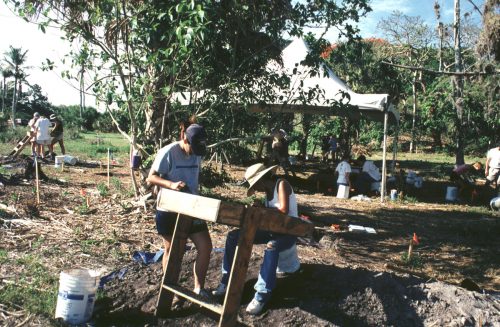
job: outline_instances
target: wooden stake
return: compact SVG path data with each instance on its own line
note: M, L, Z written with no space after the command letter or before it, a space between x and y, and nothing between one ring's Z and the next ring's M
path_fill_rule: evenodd
M64 159L61 164L61 171L64 172Z
M107 167L107 185L109 189L110 183L110 150L108 147Z
M410 260L412 255L413 247L413 240L410 240L410 242L408 252L408 260Z
M36 188L37 204L40 204L39 184L39 176L38 163L36 155L35 157L35 169L36 175L35 173L36 183Z
M88 209L90 206L90 200L88 196L86 196L86 203Z

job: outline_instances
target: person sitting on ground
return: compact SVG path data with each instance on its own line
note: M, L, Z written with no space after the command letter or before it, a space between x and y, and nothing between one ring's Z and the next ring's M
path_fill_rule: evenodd
M472 165L465 164L456 166L450 174L450 181L456 183L459 190L459 196L463 198L465 197L466 193L470 191L473 194L477 193L475 186L475 180L469 175L473 170L478 171L482 169L482 164L479 162L477 162Z
M254 287L256 292L253 299L246 308L247 313L255 315L260 313L270 298L272 290L276 287L276 273L280 253L292 247L296 243L297 237L288 235L272 233L265 231L258 230L255 236L254 244L267 244L262 262L258 279ZM282 213L292 216L298 216L296 197L291 186L285 179L275 177L275 173L278 167L277 165L266 168L263 164L259 163L248 167L245 173L245 178L249 185L247 195L251 195L256 191L265 192L266 196L266 201L265 206L269 208L274 208ZM236 229L228 233L226 241L222 269L222 276L221 281L217 289L213 291L213 295L217 296L221 296L225 293L230 277L230 273L239 237L240 230Z
M486 186L493 182L497 188L500 183L500 142L497 147L493 148L488 151L486 161L485 168Z
M358 164L362 165L362 170L356 181L356 189L359 194L363 194L367 195L370 190L372 183L381 181L381 174L378 167L370 160L366 160L366 156L362 155L357 158Z
M65 155L65 148L63 140L63 124L61 120L54 114L53 114L49 117L53 126L50 132L50 136L52 137L51 143L49 146L49 150L52 156L54 156L54 146L57 142L58 143L61 149L62 156L63 155Z
M199 176L201 165L201 158L206 152L206 133L204 127L197 124L192 124L185 130L182 141L174 142L160 149L156 156L148 176L147 182L162 188L186 192L197 195L199 184ZM189 237L193 242L197 250L197 257L193 268L194 274L194 292L204 297L210 297L209 293L204 290L205 279L210 259L212 244L207 225L204 220L194 219L193 223L189 232ZM162 237L164 245L164 252L162 266L165 271L173 234L177 219L177 213L165 211L157 208L156 215L156 226L158 234ZM158 196L162 195L160 190Z
M351 186L350 176L351 170L351 166L349 163L350 158L348 154L344 154L342 158L342 160L337 166L335 170L335 172L338 176L337 181L337 190L341 185L348 186L350 190Z
M46 117L42 115L36 122L35 124L36 136L36 140L38 151L37 150L38 156L39 156L43 159L45 159L45 155L44 148L45 145L50 146L51 142L50 131L50 121Z
M36 129L35 125L37 121L40 117L40 115L37 111L33 114L33 118L28 122L28 126L30 129L29 133L30 135L30 139L32 155L35 156L36 156L37 149L36 136Z

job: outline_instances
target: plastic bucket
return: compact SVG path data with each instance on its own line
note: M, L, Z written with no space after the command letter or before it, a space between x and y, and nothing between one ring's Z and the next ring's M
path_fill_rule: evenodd
M448 186L446 191L446 195L445 200L449 202L453 202L457 200L458 192L458 188L454 186Z
M65 156L56 156L55 158L55 162L54 167L58 168L58 167L62 166L61 165L64 161Z
M71 269L60 273L60 281L55 317L58 318L62 318L67 324L81 324L86 322L91 318L95 301L95 295L97 288L96 278L92 276L88 269Z
M338 187L337 198L341 198L345 199L349 198L349 186L343 185L338 185Z
M397 200L397 190L395 189L391 189L390 194L390 199L393 201Z
M64 162L67 164L71 165L75 165L77 162L77 158L73 157L74 156L65 155L64 158Z
M498 197L493 198L490 202L490 206L492 210L498 210L496 211L500 210L500 196Z
M140 155L133 155L132 157L131 168L134 170L140 169L139 168L141 164L142 159Z
M277 268L277 273L293 273L297 271L300 267L300 262L297 253L297 248L295 243L290 248L283 251L279 253L279 258Z

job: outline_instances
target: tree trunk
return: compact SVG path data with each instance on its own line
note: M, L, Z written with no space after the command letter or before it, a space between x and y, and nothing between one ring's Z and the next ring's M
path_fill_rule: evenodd
M300 143L300 155L304 157L305 158L307 154L307 143L311 125L311 116L309 115L302 114L302 128L303 136Z
M413 103L412 118L411 139L409 152L411 153L415 151L416 153L416 146L415 142L416 136L416 125L417 103L417 71L412 72L414 75L412 85L412 93Z
M456 165L464 164L464 134L463 132L465 128L464 123L463 92L463 77L460 75L456 75L452 77L454 106L456 113L455 124L457 132L456 137ZM460 0L455 0L454 3L454 41L455 63L455 72L462 72L461 44L460 27Z
M5 108L5 104L6 88L6 80L4 77L2 87L2 115L4 112Z
M16 105L17 87L17 77L15 77L14 84L13 96L12 103L11 117L12 123L12 127L15 128L16 128L15 118L16 116Z
M82 68L80 72L80 115L81 123L80 130L83 130L83 113L85 105L84 83L84 70L82 65Z

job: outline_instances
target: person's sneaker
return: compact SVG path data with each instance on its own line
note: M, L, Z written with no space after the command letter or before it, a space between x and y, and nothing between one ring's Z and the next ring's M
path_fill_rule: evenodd
M254 298L248 305L246 309L246 312L249 314L254 315L258 315L263 309L265 305L265 303L264 302L260 302L258 301Z
M210 299L211 297L210 293L204 289L194 289L193 292L201 297L205 299Z
M220 283L216 289L212 291L212 295L217 297L222 296L226 293L226 290L227 286L225 284L221 283Z

